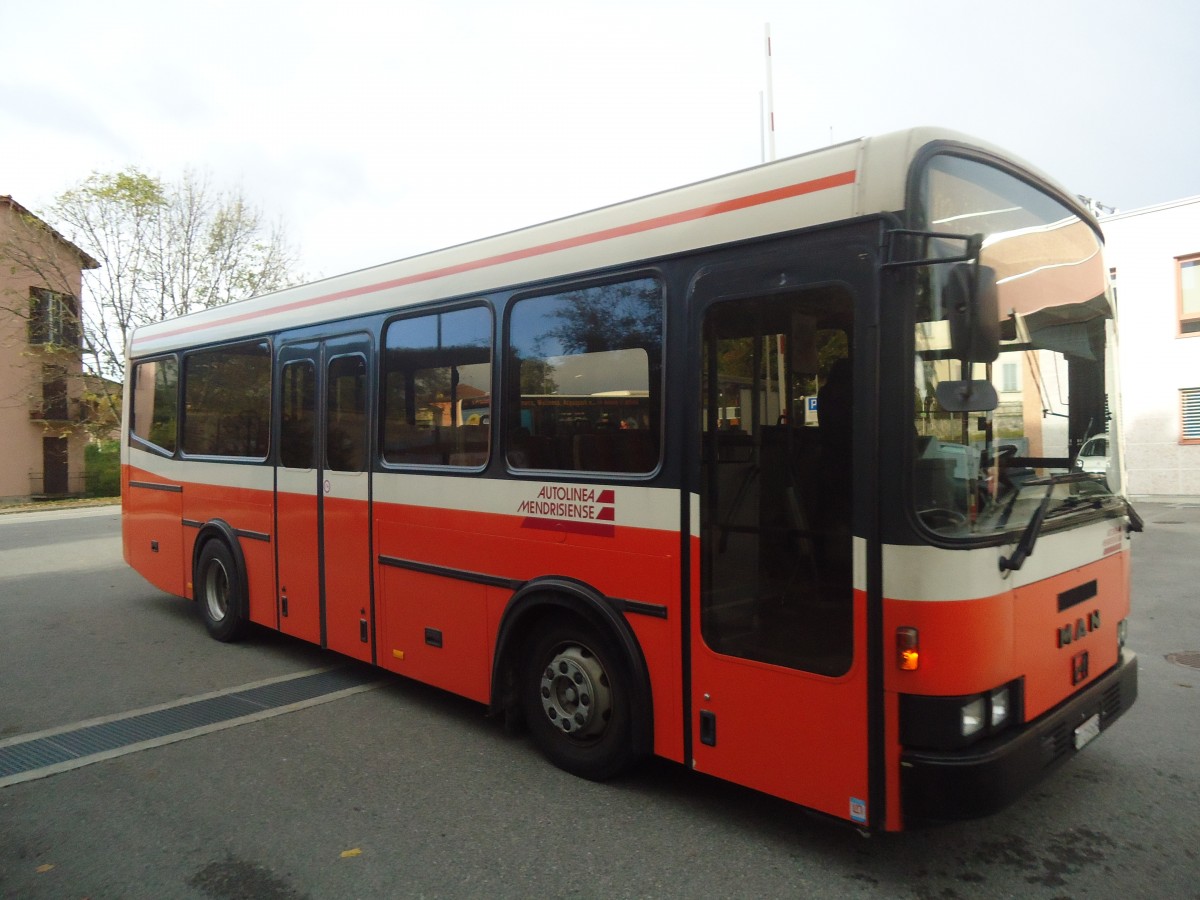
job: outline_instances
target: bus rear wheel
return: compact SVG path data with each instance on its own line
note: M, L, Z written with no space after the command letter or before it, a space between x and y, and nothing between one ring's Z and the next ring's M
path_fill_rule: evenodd
M628 768L636 759L632 742L631 677L622 652L614 640L583 622L567 618L555 618L543 624L533 636L520 687L524 713L534 740L543 754L560 769L590 780L607 780Z
M240 575L232 553L221 539L212 539L205 544L197 561L194 577L194 590L206 628L212 637L223 642L237 641L246 631L245 602Z

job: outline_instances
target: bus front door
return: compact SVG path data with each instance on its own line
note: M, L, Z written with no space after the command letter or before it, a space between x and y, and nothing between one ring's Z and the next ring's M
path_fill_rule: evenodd
M277 469L277 534L279 589L279 629L363 661L373 661L374 630L371 576L369 430L371 341L367 335L351 335L319 341L286 345L279 351L279 463Z
M704 314L699 341L703 351L698 546L694 545L691 690L693 766L699 770L856 822L868 822L867 685L865 659L865 593L854 577L863 544L851 537L854 378L852 362L854 303L848 286L824 285L748 296L742 283L697 298Z

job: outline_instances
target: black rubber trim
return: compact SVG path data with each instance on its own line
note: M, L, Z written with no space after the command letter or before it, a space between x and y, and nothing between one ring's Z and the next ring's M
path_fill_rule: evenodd
M609 597L605 597L606 602L623 612L643 615L663 619L668 619L668 608L664 605Z
M183 493L183 486L181 485L159 483L140 481L131 481L129 483L129 487L177 493Z
M270 543L273 540L270 534L241 529L234 529L230 528L229 531L238 538L253 540ZM181 523L184 527L197 528L203 527L205 523L198 520L182 519Z
M243 538L253 540L271 543L271 535L269 534L239 529L235 529L235 533L239 538Z
M457 580L516 591L521 590L528 582L490 574L442 566L383 555L379 555L379 561L381 565L445 577ZM620 612L643 615L664 619L668 618L668 608L663 605L606 596L602 596L603 602Z
M515 591L521 588L526 582L472 571L441 566L383 555L379 555L379 561L381 565L429 574L490 586L503 588Z

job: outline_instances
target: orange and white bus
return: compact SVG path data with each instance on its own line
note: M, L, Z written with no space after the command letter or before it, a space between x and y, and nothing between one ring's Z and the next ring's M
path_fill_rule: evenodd
M196 601L212 636L231 641L253 622L477 701L528 726L535 744L554 764L588 779L609 778L650 753L867 828L885 830L996 811L1111 725L1136 700L1136 658L1123 647L1129 604L1129 533L1141 524L1123 496L1113 305L1097 223L1072 195L1022 163L962 135L921 129L862 139L591 212L139 328L130 341L122 458L124 558L159 589ZM1080 445L1099 432L1110 435L1107 472L1082 472L1073 464Z

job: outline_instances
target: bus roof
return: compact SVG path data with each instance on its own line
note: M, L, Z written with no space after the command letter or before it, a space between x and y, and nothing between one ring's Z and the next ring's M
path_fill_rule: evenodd
M255 297L139 328L130 341L129 356L137 357L363 315L444 298L465 297L552 278L636 263L732 242L903 208L908 166L922 147L939 140L999 153L982 142L943 129L917 128L870 138L862 138L572 216Z

